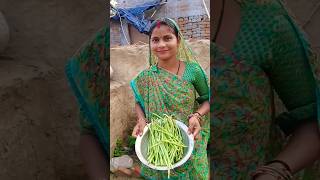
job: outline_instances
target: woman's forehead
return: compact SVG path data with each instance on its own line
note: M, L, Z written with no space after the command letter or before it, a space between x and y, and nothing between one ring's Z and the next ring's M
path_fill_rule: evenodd
M173 34L174 36L174 30L170 27L166 25L160 25L160 27L155 27L152 32L151 37L158 36L162 36L169 35Z

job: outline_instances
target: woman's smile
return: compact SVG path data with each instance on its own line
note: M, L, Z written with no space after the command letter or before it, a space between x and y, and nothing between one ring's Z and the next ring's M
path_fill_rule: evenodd
M160 53L164 53L170 51L168 50L157 50L156 52Z

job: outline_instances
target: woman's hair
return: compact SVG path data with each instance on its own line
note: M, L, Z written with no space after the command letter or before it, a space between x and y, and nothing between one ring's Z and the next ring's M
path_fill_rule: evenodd
M179 40L179 31L175 24L171 21L174 21L169 19L170 18L161 18L159 19L158 19L152 22L151 26L150 27L149 34L149 38L150 38L155 27L157 27L159 25L165 25L169 27L174 30L174 33L177 39Z

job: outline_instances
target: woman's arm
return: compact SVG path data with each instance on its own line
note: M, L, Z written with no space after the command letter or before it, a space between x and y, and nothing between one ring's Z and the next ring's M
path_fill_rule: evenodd
M276 159L282 160L283 161L287 163L293 172L293 173L297 172L307 166L310 165L316 160L320 158L320 136L317 121L313 122L307 123L303 125L296 130L294 132L288 144L283 150L277 157Z
M317 122L311 122L303 125L298 128L294 132L289 141L287 145L283 150L276 158L277 159L286 162L289 166L293 174L312 164L315 161L320 158L320 136ZM274 177L267 175L262 175L258 177L257 176L256 180L273 180ZM269 165L278 168L284 168L280 163L274 163Z
M140 120L145 120L145 115L141 107L138 103L135 103L135 109L138 121L139 120L142 119Z
M109 169L109 165L106 160L101 146L97 139L94 135L86 134L82 134L80 137L80 148L82 160L84 161L85 167L90 179L95 180L107 180L107 170Z
M191 116L189 120L189 133L192 133L196 140L197 138L198 140L198 135L201 129L201 126L199 120L196 116ZM196 112L197 112L202 116L206 114L210 111L210 106L209 101L204 101L200 106Z
M196 112L200 113L202 116L207 114L210 110L210 106L209 101L204 101L200 106L198 110Z
M277 116L275 120L284 133L291 136L287 144L275 158L284 162L289 166L293 173L295 173L311 164L319 158L320 152L320 139L319 128L317 124L317 104L319 100L316 94L318 83L316 75L312 70L317 68L311 62L320 60L313 56L311 47L307 39L299 35L302 31L296 26L294 21L289 18L285 18L282 20L275 20L275 26L279 25L283 26L279 29L274 31L270 38L272 38L272 48L273 60L266 66L265 70L269 77L271 83L288 111ZM281 166L281 163L273 163L272 166Z
M192 83L196 90L199 95L199 96L196 100L200 105L200 107L195 111L200 115L202 116L206 114L210 111L209 96L209 88L206 75L199 64L194 64L193 68L194 72L193 73L194 77L195 77L193 82ZM189 133L192 133L196 140L197 138L198 140L198 135L201 129L200 120L200 118L195 113L188 119L189 125Z
M137 137L138 135L142 135L144 127L145 127L146 123L145 115L141 107L137 102L135 105L135 109L137 117L137 123L134 128L132 134L132 136Z

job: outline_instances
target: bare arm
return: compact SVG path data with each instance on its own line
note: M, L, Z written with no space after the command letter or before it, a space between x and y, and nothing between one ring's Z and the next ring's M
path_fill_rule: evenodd
M107 171L109 168L109 164L107 163L103 153L102 147L95 136L87 134L83 135L81 135L80 140L80 148L82 159L84 162L87 173L88 174L90 179L95 180L107 180Z
M311 164L316 160L320 158L320 136L318 127L317 122L311 122L313 123L309 123L305 124L297 129L292 136L288 144L284 149L278 156L277 159L281 160L287 163L294 173L295 172L296 172Z
M311 123L307 123L300 127L295 131L290 139L289 143L287 145L283 150L276 158L285 162L289 165L290 169L295 173L310 165L315 161L320 158L320 136L318 126L316 121ZM255 180L273 180L274 177L267 175L261 175ZM270 165L277 168L279 168L283 165L276 163Z
M145 115L141 107L137 102L135 105L135 109L137 116L138 121L140 119L145 119Z
M137 102L135 105L135 107L137 118L137 123L134 128L132 134L132 136L137 137L137 135L142 135L144 127L145 127L146 123L146 121L144 113L141 107Z
M197 139L200 137L198 135L201 129L201 126L199 120L194 116L192 116L189 120L189 127L188 132L193 134L194 138ZM209 101L204 101L200 106L198 110L196 111L199 113L202 115L203 115L207 114L210 110L210 106Z
M204 101L201 105L197 111L198 112L202 115L203 115L207 114L210 110L210 105L209 101Z

